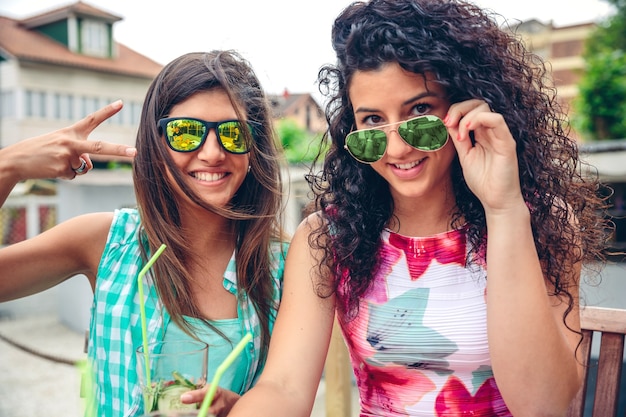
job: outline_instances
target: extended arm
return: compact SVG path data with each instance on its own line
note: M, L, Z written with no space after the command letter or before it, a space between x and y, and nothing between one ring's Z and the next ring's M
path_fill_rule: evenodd
M6 301L34 294L52 287L72 276L78 274L85 274L89 279L93 287L98 266L113 217L113 213L95 213L84 215L68 220L33 238L0 249L0 302Z
M567 323L563 323L563 315L568 305L567 300L552 295L555 289L544 276L533 237L530 213L521 193L515 142L502 116L492 112L486 104L478 100L472 100L451 106L447 123L457 149L467 184L481 201L485 211L487 226L487 315L488 337L493 369L498 386L508 407L514 416L562 416L580 386L582 368L575 355L580 329L578 305L578 289L580 265L569 265L562 278L575 302ZM477 144L472 145L468 134L473 129Z
M229 416L307 417L310 415L326 358L334 317L334 297L320 298L316 291L320 279L315 256L308 243L310 224L305 220L296 231L288 253L285 271L283 296L271 340L267 363L258 383L238 401ZM314 214L308 221L318 221Z

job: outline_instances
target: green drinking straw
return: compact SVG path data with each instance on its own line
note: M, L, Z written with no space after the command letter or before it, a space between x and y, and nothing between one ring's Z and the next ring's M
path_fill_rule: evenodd
M85 400L85 410L84 417L97 417L97 406L95 394L95 387L93 379L93 372L88 359L76 361L75 365L78 369L81 375L81 393Z
M217 368L208 391L204 398L199 412L196 417L206 417L210 406L218 386L219 380L228 367L232 364L234 360L241 352L247 343L252 339L252 333L247 333L224 360Z
M149 269L165 249L167 245L162 244L138 274L138 288L141 319L142 336L143 340L144 359L146 376L146 386L151 387L151 374L149 362L147 329L144 297L143 290L143 278Z

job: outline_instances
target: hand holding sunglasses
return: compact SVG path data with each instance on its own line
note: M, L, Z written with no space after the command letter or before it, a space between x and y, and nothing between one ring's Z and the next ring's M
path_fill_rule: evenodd
M165 135L168 146L173 150L179 152L191 152L200 148L204 143L210 130L214 128L216 132L217 139L223 149L230 153L237 154L244 154L249 152L250 148L243 129L249 129L250 136L254 135L254 127L260 124L251 121L229 120L214 122L205 121L200 119L192 118L172 117L174 118L163 118L158 121L159 132Z
M388 138L385 129L397 125L396 130L401 138L409 145L416 149L426 152L436 151L442 148L447 142L449 135L446 127L443 122L439 117L432 115L419 116L402 122L393 123L373 128L354 131L346 136L344 148L358 161L363 163L370 164L380 160L386 151Z

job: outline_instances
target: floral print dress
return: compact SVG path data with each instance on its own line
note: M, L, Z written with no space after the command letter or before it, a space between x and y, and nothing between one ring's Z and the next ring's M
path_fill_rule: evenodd
M380 267L373 286L360 303L358 315L351 319L339 314L339 321L350 352L352 364L360 394L361 416L411 416L415 417L472 416L486 417L511 415L506 406L496 385L491 367L486 324L486 268L483 262L466 267L467 250L465 229L447 232L424 238L407 237L385 230L382 235L383 246L379 254Z

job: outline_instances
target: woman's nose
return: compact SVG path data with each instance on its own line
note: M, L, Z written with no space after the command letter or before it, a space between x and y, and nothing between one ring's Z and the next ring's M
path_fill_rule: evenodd
M414 148L413 148L404 141L396 129L394 129L387 132L387 145L386 154L395 158L399 158Z
M217 133L215 129L210 129L208 133L205 141L200 148L198 154L198 158L209 162L223 160L225 156L225 151L222 146L218 142Z

